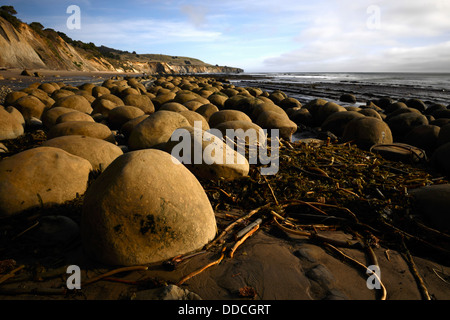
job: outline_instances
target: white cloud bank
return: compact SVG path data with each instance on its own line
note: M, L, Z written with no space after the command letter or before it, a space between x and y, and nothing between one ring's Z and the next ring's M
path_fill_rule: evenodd
M397 71L412 72L422 71L427 72L450 72L450 1L432 0L427 1L413 0L387 1L360 1L344 0L331 4L329 2L319 7L308 25L295 39L298 44L298 48L264 60L262 68L274 71L347 71L362 72L366 71L381 72Z

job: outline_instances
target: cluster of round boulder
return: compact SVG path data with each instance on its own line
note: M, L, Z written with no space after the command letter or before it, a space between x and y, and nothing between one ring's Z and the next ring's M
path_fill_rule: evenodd
M155 262L199 249L214 238L217 230L214 212L198 179L235 179L249 175L249 161L225 142L221 146L224 155L230 153L241 161L216 163L191 161L189 165L181 165L171 155L174 145L171 138L177 129L186 129L192 140L198 139L193 130L194 123L201 123L204 136L211 129L217 129L225 135L228 129L241 130L279 129L280 137L289 141L300 125L315 127L331 132L343 141L352 141L366 149L399 142L421 148L432 154L435 165L446 174L450 174L450 110L442 105L427 106L418 99L399 102L382 99L370 102L364 107L346 107L321 99L316 99L304 105L295 99L278 90L269 93L258 88L237 86L212 77L176 76L159 76L146 87L138 78L108 79L101 85L86 83L77 87L58 83L37 83L25 89L9 93L5 99L5 107L0 106L0 141L19 137L29 128L40 128L46 131L48 140L39 146L0 160L0 218L13 217L36 207L62 204L84 194L81 231L85 251L95 260L112 265L131 265ZM92 170L101 173L88 188L88 179ZM202 149L208 148L208 141L201 141Z

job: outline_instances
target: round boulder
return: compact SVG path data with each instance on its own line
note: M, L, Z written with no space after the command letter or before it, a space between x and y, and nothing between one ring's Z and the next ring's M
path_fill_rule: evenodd
M191 127L184 127L176 130L163 149L170 153L186 166L197 178L220 180L218 179L232 180L243 177L248 175L249 169L249 163L243 154L239 153L222 140L220 136L214 135L212 133Z
M380 144L389 144L393 143L392 133L388 125L383 121L376 118L370 117L364 117L362 118L357 118L349 122L346 126L344 130L343 137L343 141L346 142L354 141L358 147L362 149L369 150L373 145Z
M121 126L130 120L134 119L141 116L145 114L143 110L137 107L131 106L122 106L112 109L108 114L108 121L112 129L117 129L121 128Z
M342 102L351 103L353 104L357 102L355 95L349 93L345 93L341 95L339 100Z
M93 118L89 115L85 113L77 111L75 111L71 112L65 113L59 116L56 120L56 124L67 122L76 121L80 121L95 122Z
M209 103L203 105L194 111L196 112L203 116L208 122L210 117L210 116L216 112L220 111L219 110L214 104Z
M405 138L405 142L410 145L420 148L424 150L429 154L432 154L435 149L437 148L438 144L438 138L441 128L437 126L431 125L422 125L414 128L407 134Z
M442 184L440 185L433 185L411 190L410 189L409 193L415 202L414 208L416 213L422 216L426 222L431 223L433 227L442 231L446 232L450 231L450 217L449 213L450 201L450 184Z
M118 158L95 180L86 193L82 211L81 229L83 246L88 256L102 263L110 265L122 265L129 266L159 262L178 255L182 255L199 249L213 239L217 230L214 212L206 194L195 176L168 153L157 150L141 150L128 153Z
M73 121L69 122L60 123L55 125L49 130L48 137L50 139L62 136L75 135L82 135L100 139L113 143L116 143L114 136L109 128L105 125L99 123L87 121Z
M40 100L36 96L28 95L18 99L13 105L17 110L21 112L21 113L26 121L34 117L40 120L42 115L47 108L45 104Z
M78 135L72 135L68 136L62 136L45 141L42 145L43 146L59 148L69 153L87 160L91 163L93 170L100 171L104 171L110 164L113 161L118 157L123 154L122 149L111 143L100 139Z
M124 96L123 100L124 104L128 106L132 106L136 107L140 109L146 114L150 114L154 112L155 112L155 108L152 101L151 101L150 97L146 96L147 95L133 94L129 94L125 96Z
M90 114L93 110L90 103L89 102L86 98L80 95L72 95L61 99L57 100L53 106L54 107L61 107L68 108L88 114Z
M366 117L362 114L354 111L346 111L344 112L340 112L334 113L327 118L321 127L323 131L329 131L337 136L341 137L343 134L346 125L352 120L357 118L361 118Z
M264 129L272 129L279 130L279 136L284 139L290 141L292 136L298 129L297 124L290 120L288 116L276 112L270 111L266 111L261 113L255 123ZM268 134L271 135L271 133Z
M176 112L160 110L150 115L133 129L128 140L129 148L132 150L151 148L166 143L170 138L173 132L178 128L190 126L189 121L182 115Z
M243 112L242 111L234 110L222 110L220 111L215 113L210 116L209 123L210 128L214 128L221 123L229 121L245 121L252 122L251 118Z
M443 125L440 129L437 141L437 145L440 146L450 142L450 123Z
M442 145L437 148L434 152L432 156L431 162L434 168L445 175L450 178L450 142L447 143Z
M24 151L0 161L0 217L8 217L36 207L47 206L62 204L67 201L72 200L86 191L89 174L92 169L91 164L86 160L68 153L62 149L49 147L39 147Z
M10 139L14 139L24 134L24 127L20 120L18 120L16 116L12 113L17 112L21 116L20 112L18 112L15 108L11 107L6 108L6 109L2 106L0 106L0 141ZM23 121L23 116L22 119Z
M389 126L392 132L394 139L399 140L403 140L406 134L407 134L415 127L423 125L428 125L429 123L426 117L422 115L412 112L414 113L403 113L389 119L385 121Z
M202 129L205 130L205 131L210 129L208 122L203 116L198 113L194 111L189 110L187 111L183 111L179 112L180 114L186 118L189 122L191 126L194 126L195 122L197 121L202 123Z

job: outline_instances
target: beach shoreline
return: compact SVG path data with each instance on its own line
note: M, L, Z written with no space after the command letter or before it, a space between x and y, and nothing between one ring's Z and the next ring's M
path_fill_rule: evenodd
M342 184L333 179L341 174L346 179L345 168L360 175L352 180L368 177L376 166L384 166L381 173L390 178L397 177L399 182L409 180L431 183L445 182L439 174L421 177L427 173L420 164L406 165L389 162L380 165L373 153L357 150L350 144L331 144L327 139L314 143L282 141L283 177L269 177L263 181L255 169L252 176L241 185L221 181L218 185L201 180L213 206L218 226L217 236L229 226L255 210L254 217L242 220L232 232L244 228L260 214L261 227L230 256L231 244L235 243L234 233L230 232L224 240L197 256L187 259L171 270L162 262L147 265L148 269L119 273L83 286L86 282L117 268L97 263L86 256L78 238L66 246L40 247L34 241L33 229L39 230L38 225L23 225L13 219L11 227L3 224L2 235L7 240L13 233L18 241L1 243L0 249L19 258L17 262L27 267L0 286L0 300L157 300L166 297L162 291L176 287L178 299L199 298L206 300L262 301L267 300L377 300L382 292L368 286L369 275L353 263L359 260L365 267L375 263L364 246L345 246L357 239L359 230L372 231L379 236L383 234L377 227L386 227L389 232L380 246L376 237L371 244L389 300L418 300L426 298L417 278L417 272L425 283L430 298L438 300L450 300L450 266L443 256L427 250L429 244L416 237L406 237L413 264L408 259L407 252L396 241L407 234L381 224L374 227L361 224L366 209L378 214L375 208L380 202L386 205L386 215L392 215L392 211L403 209L403 196L408 195L402 187L378 185L384 192L366 199L360 196L355 182L353 190L347 189ZM315 97L337 102L341 93L351 92L356 95L360 104L365 105L367 94L374 86L358 90L358 84L345 84L343 88L336 84L297 84L292 86L278 85L241 75L197 75L226 80L243 86L249 85L270 91L283 89L291 97L302 96L301 103L306 103ZM42 78L17 78L17 85L64 80L90 82L85 78L100 83L112 77L141 76L136 74L60 72L57 78L54 72L47 70ZM329 214L321 217L320 222L307 226L311 233L318 232L323 238L308 236L292 228L295 214L324 212L329 210ZM311 206L308 212L298 203L292 207L290 220L274 219L280 213L254 209L266 201L275 210L279 210L278 201L306 200ZM79 197L69 204L58 206L51 210L37 209L36 215L65 215L79 222L83 198ZM66 291L67 264L78 265L81 269L82 287L80 291ZM287 198L288 182L302 174L305 198ZM29 130L24 140L31 148L46 139L46 131ZM335 252L320 239L331 239L344 246ZM180 283L188 275L215 262L213 266ZM343 207L334 194L338 194L355 208ZM368 205L358 210L358 220L353 220L353 210L361 203ZM336 219L337 223L331 227L324 225L325 218ZM258 188L252 201L243 193ZM226 256L218 262L222 252L221 248L228 250ZM407 213L402 211L401 221L409 219ZM346 260L338 251L352 258ZM382 91L380 97L391 93ZM248 205L239 206L237 200ZM346 162L343 155L350 155ZM411 95L420 95L416 90ZM22 70L14 70L13 75Z

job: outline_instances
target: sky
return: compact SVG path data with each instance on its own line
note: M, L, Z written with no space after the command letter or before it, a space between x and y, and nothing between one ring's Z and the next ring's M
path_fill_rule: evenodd
M148 0L107 1L103 0L10 0L2 1L2 5L12 5L18 13L17 17L26 23L39 22L48 28L63 32L73 39L142 54L149 53L193 57L208 63L243 68L247 73L258 72L450 72L450 0L316 0L312 1L298 0L168 0L164 1ZM79 6L79 20L75 12L66 10L72 5Z

